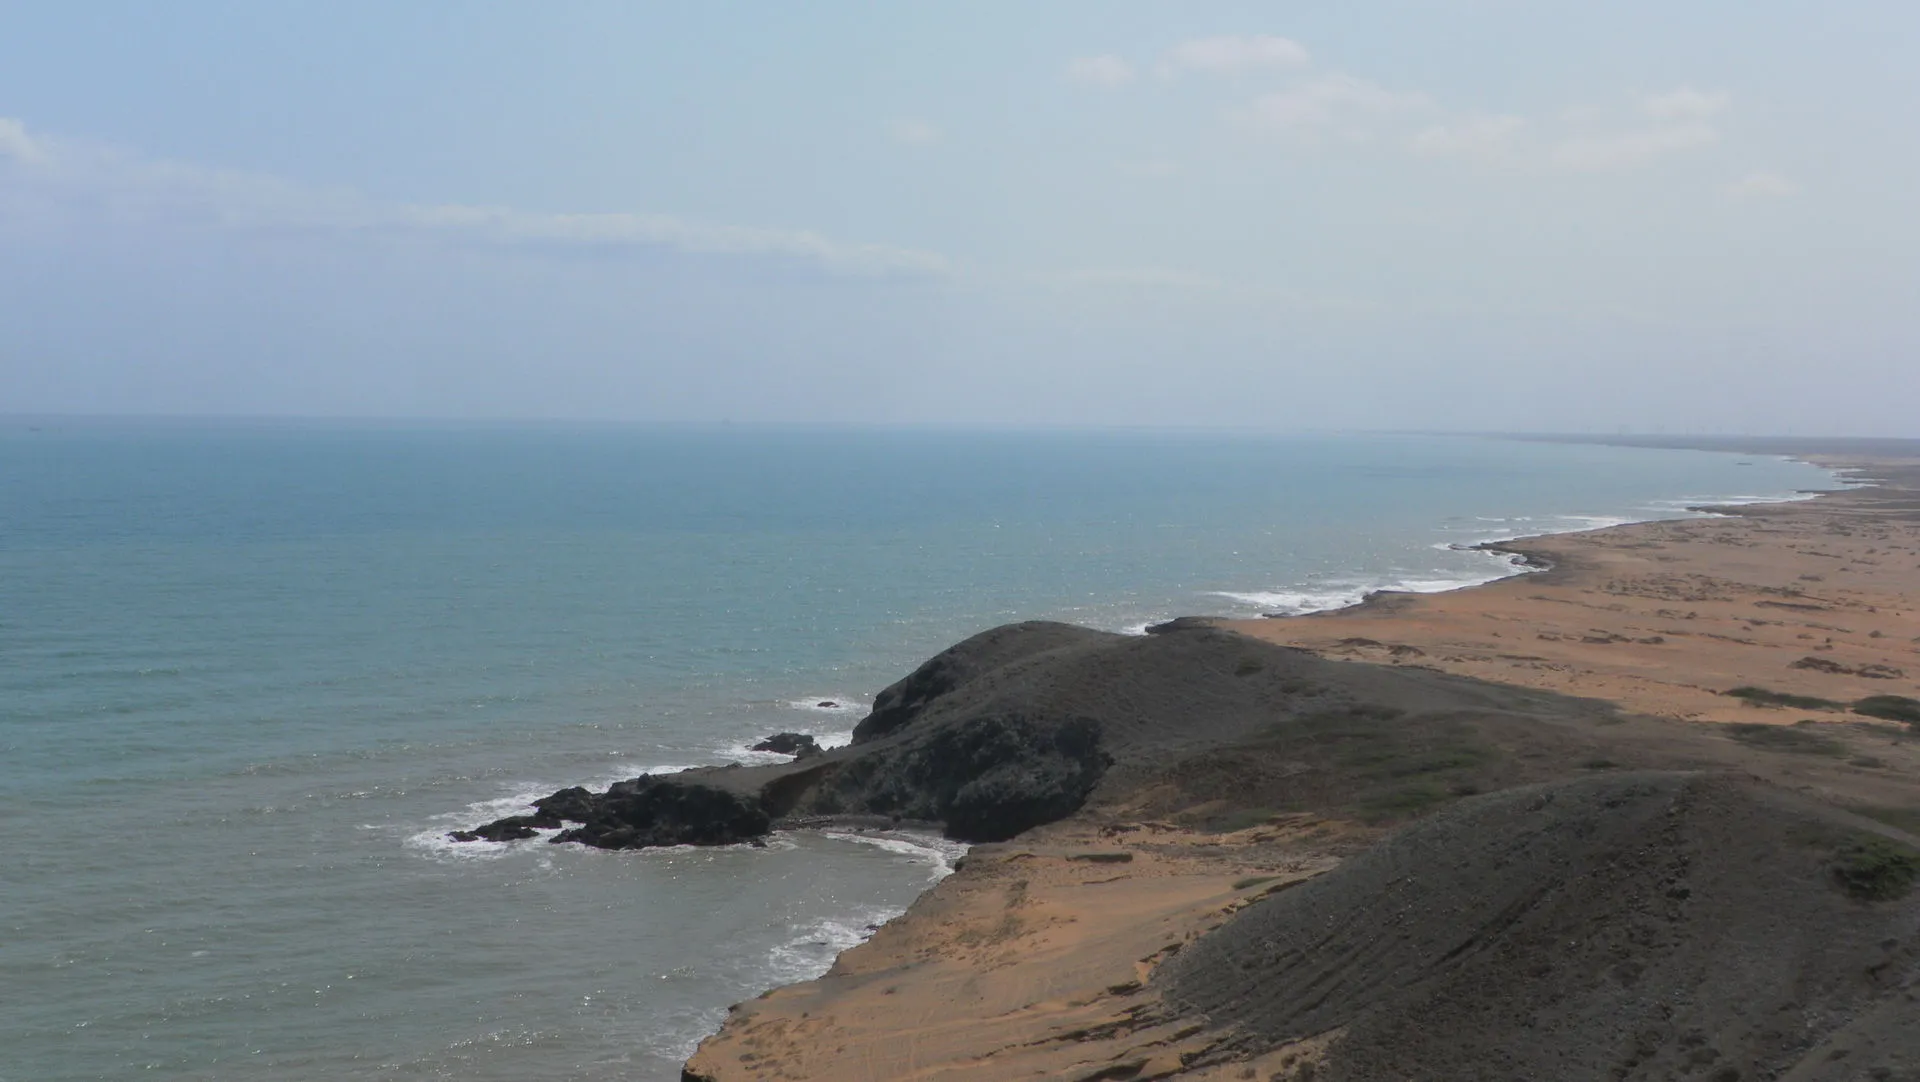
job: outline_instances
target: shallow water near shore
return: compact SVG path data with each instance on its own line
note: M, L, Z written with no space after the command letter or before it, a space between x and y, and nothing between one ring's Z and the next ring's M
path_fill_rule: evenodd
M1685 514L1687 505L1836 486L1825 471L1766 457L1437 437L710 431L569 427L146 423L0 420L0 791L7 792L0 1082L145 1077L212 1079L668 1079L729 1003L814 974L948 870L958 847L908 833L794 832L760 848L604 853L544 843L455 845L444 831L516 811L532 795L674 767L758 758L744 744L782 728L844 740L875 691L961 636L1013 619L1052 618L1123 631L1178 614L1294 612L1349 603L1373 588L1447 589L1512 571L1501 558L1460 548L1484 540Z

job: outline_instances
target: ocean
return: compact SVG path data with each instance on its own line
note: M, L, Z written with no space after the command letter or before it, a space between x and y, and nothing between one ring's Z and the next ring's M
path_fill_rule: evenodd
M510 813L549 790L696 764L765 760L744 745L780 729L842 743L876 691L960 637L1006 621L1046 617L1124 632L1176 615L1290 613L1345 604L1376 588L1443 590L1514 572L1475 541L1688 514L1686 506L1839 487L1826 471L1776 458L1437 436L1302 436L0 419L0 928L0 1082L123 1079L666 1080L731 1003L818 972L950 869L959 847L916 833L791 832L760 848L605 853L543 842L451 844L444 832Z

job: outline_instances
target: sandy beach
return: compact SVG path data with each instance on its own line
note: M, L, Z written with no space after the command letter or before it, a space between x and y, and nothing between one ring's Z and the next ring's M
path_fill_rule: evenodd
M1005 842L976 846L960 869L815 981L778 989L740 1006L687 1064L687 1079L1231 1079L1308 1078L1346 1028L1251 1043L1173 1003L1154 971L1247 907L1352 861L1396 827L1454 799L1540 781L1648 768L1718 772L1761 781L1826 808L1858 810L1895 833L1920 829L1920 746L1903 725L1850 712L1846 706L1873 695L1920 695L1920 460L1880 453L1801 456L1877 483L1798 502L1733 508L1719 517L1647 523L1513 542L1504 548L1546 569L1447 594L1379 596L1343 612L1220 624L1242 636L1344 662L1450 674L1594 701L1592 718L1525 727L1480 724L1476 744L1441 776L1451 789L1404 803L1354 806L1320 790L1261 788L1294 761L1286 756L1199 759L1107 781L1078 813Z
M1728 517L1657 522L1531 539L1501 546L1551 570L1439 595L1388 594L1355 608L1282 620L1239 621L1230 625L1246 634L1332 657L1419 666L1612 701L1634 712L1699 721L1750 721L1769 717L1722 693L1743 684L1840 701L1911 686L1920 675L1920 583L1919 464L1815 458L1824 466L1886 478L1890 484L1829 494L1806 501L1727 508Z

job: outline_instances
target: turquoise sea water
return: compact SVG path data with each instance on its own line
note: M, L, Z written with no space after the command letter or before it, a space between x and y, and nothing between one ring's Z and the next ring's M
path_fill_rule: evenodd
M0 927L0 1082L82 1079L667 1079L729 1003L815 972L942 874L956 850L916 836L796 832L765 848L602 853L540 843L457 846L443 832L519 809L528 796L666 767L752 758L744 743L792 727L843 739L874 692L958 637L1011 619L1056 618L1122 631L1177 614L1288 612L1335 605L1382 586L1438 590L1507 572L1497 559L1449 545L1683 513L1686 503L1834 486L1825 472L1771 458L1437 437L1299 437L134 422L0 420Z

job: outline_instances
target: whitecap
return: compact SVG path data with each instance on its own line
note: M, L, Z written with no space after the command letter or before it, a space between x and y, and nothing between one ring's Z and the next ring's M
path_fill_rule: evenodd
M729 761L736 761L748 766L768 765L792 762L795 756L782 753L766 751L756 751L745 741L724 746L720 749L720 754ZM760 742L764 737L752 738L754 743Z
M402 845L431 859L446 861L490 860L505 857L516 851L537 844L544 844L564 828L540 830L531 838L502 842L479 840L468 842L453 841L448 832L456 827L440 826L409 834Z
M1358 585L1340 587L1336 589L1304 589L1281 591L1209 591L1210 595L1222 597L1269 612L1278 612L1291 615L1342 608L1357 604L1373 589L1384 588Z
M512 842L454 842L448 836L450 831L466 829L506 817L532 813L534 801L571 785L577 785L593 790L603 790L616 782L647 774L673 773L690 767L670 764L643 765L634 764L616 768L613 773L583 782L559 783L514 782L505 795L469 802L462 810L434 815L424 827L411 830L403 837L402 846L437 859L499 858L525 845L544 841L564 828L543 829L536 837Z
M1483 573L1449 571L1439 568L1423 574L1404 572L1380 577L1371 581L1345 580L1273 591L1210 591L1211 595L1258 607L1262 612L1295 615L1336 610L1358 605L1375 592L1438 593L1479 585L1536 569L1515 554L1491 551L1476 552L1475 546L1449 543L1433 546L1439 549L1474 553L1485 557L1493 566Z
M793 756L781 753L754 750L749 742L758 743L765 739L767 734L763 734L716 748L723 760L739 761L749 765L757 765L792 762ZM851 743L854 730L817 730L801 728L793 730L801 735L812 736L823 750L841 747Z
M967 843L956 841L931 833L907 831L877 831L873 832L822 830L821 837L871 846L906 857L931 869L930 881L937 882L953 872L970 847Z
M864 942L877 926L898 915L901 910L879 906L863 906L846 915L815 920L801 927L788 939L772 948L769 953L768 966L775 983L790 983L813 979L825 973L840 953Z
M699 1008L682 1005L674 1008L666 1020L650 1019L647 1030L637 1035L640 1049L647 1054L676 1065L682 1063L693 1055L701 1041L718 1030L727 1013L723 1007Z

